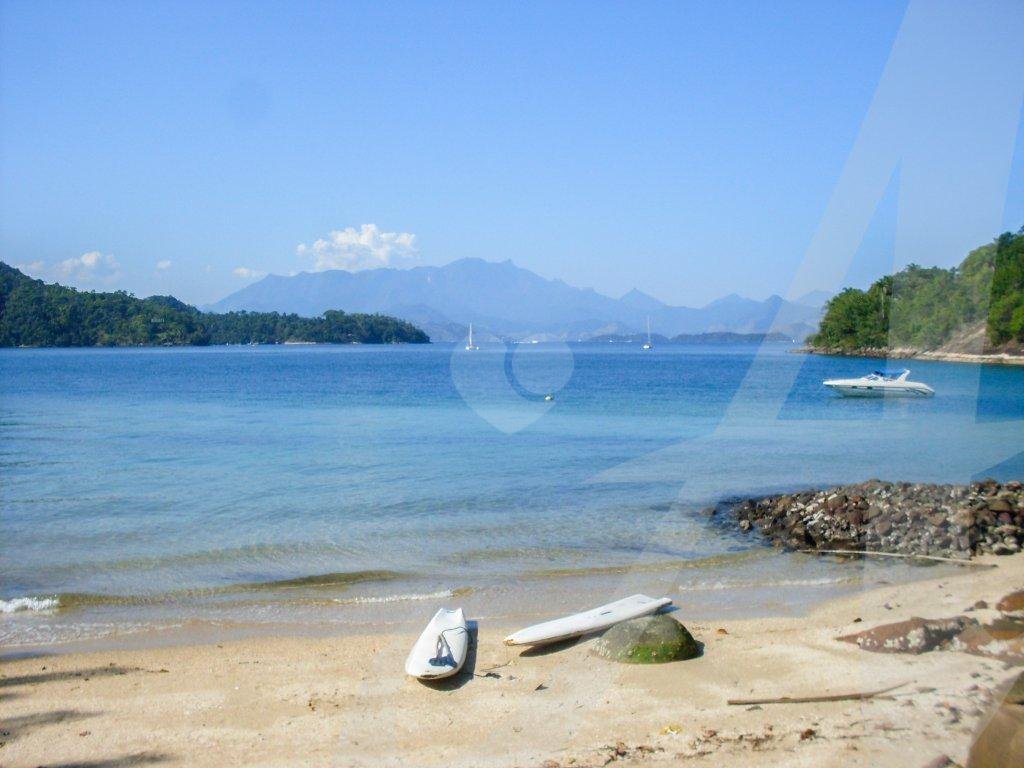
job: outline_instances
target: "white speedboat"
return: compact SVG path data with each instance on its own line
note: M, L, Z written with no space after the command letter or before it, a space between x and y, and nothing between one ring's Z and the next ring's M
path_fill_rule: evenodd
M934 395L934 389L923 383L908 380L910 372L907 368L893 374L877 371L859 378L824 380L823 385L843 396L850 397L890 397L894 396L911 397L930 397Z

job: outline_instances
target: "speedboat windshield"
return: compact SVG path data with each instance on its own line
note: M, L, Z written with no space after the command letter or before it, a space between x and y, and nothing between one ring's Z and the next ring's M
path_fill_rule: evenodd
M881 371L875 371L865 378L875 380L896 381L909 374L909 369L903 369L895 372Z

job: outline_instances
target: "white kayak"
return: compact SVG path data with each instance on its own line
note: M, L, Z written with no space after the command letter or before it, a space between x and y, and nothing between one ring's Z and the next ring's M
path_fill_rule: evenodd
M464 611L460 608L455 610L439 609L418 639L406 660L405 669L408 675L424 680L445 678L457 673L465 663L469 644L469 634Z
M637 594L590 610L528 627L506 637L504 641L506 645L539 645L602 631L619 622L651 614L672 603L670 598L655 599L641 594Z

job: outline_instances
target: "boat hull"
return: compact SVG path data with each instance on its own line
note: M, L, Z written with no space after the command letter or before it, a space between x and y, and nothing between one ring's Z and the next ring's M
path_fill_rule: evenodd
M844 397L877 398L893 397L908 398L927 398L934 396L934 391L924 388L901 386L885 386L825 384L831 390Z

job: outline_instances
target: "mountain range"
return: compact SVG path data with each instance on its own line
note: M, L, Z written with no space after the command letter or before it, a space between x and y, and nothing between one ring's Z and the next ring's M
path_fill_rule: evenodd
M467 257L443 266L425 266L408 269L381 268L354 272L334 270L284 276L270 275L207 307L212 311L277 311L315 317L330 309L387 314L415 323L437 341L463 340L469 322L480 341L495 338L514 340L583 340L602 335L644 332L649 318L651 331L668 336L718 332L750 333L781 332L801 340L818 327L824 297L812 293L799 302L789 302L776 295L760 302L732 294L699 308L669 305L634 288L618 299L542 276L507 261L493 262Z

